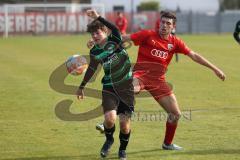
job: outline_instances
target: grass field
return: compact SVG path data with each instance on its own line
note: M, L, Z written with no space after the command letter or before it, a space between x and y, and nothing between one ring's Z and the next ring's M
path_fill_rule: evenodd
M69 99L73 101L71 112L78 113L93 109L100 104L102 100L89 97L78 103L75 96L62 94L51 89L49 85L49 78L52 72L70 56L76 53L87 54L86 42L89 37L85 34L80 36L18 37L13 37L6 39L0 39L0 145L0 160L88 160L99 159L99 150L105 138L95 130L95 124L102 121L102 117L86 121L64 121L58 118L55 113L55 107L57 103L65 99ZM240 76L239 72L240 64L239 46L234 41L231 35L185 35L181 36L192 49L200 53L223 70L227 76L226 82L220 81L211 71L193 62L187 57L181 55L179 63L172 61L167 74L168 80L173 86L182 110L186 116L181 119L174 142L184 147L184 151L162 151L161 146L165 129L165 121L160 119L153 119L149 118L151 114L158 114L163 111L152 98L137 98L136 111L137 116L133 118L131 139L128 148L128 160L155 160L159 159L170 160L210 160L240 159L240 129L239 125L240 115ZM118 128L114 136L116 140L108 159L117 159L118 139ZM78 86L82 77L67 76L66 84ZM93 88L101 89L100 79L102 74L100 74L95 82L87 85ZM128 50L133 62L136 60L137 48L133 47Z

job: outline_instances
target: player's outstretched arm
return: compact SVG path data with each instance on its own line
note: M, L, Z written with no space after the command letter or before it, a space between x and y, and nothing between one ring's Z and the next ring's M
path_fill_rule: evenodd
M83 99L84 95L84 91L83 91L85 86L92 77L94 74L98 66L99 62L95 60L95 59L90 56L90 62L87 70L84 76L83 80L80 85L77 91L76 92L77 99Z
M211 69L212 70L213 70L216 75L217 76L222 80L224 81L226 77L223 71L218 68L206 59L197 53L196 53L192 51L187 55L192 59L192 60L198 63Z
M79 88L76 93L77 97L78 100L83 99L84 95L83 89Z

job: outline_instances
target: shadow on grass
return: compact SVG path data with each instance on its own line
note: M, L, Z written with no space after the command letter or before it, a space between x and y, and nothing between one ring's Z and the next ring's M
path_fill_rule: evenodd
M220 155L225 154L229 155L234 154L240 154L240 149L224 149L226 150L221 149L217 149L199 150L193 150L173 151L167 151L160 149L152 149L150 150L142 150L130 152L128 152L128 155L132 157L146 158L147 157L162 157L171 155L172 156L191 155L216 155L214 154ZM101 159L99 155L97 154L85 154L87 155L71 156L58 156L38 157L27 157L19 158L3 159L6 160L72 160L76 159L85 160L97 160ZM106 159L111 160L115 160L119 158L117 157L112 154Z
M99 155L87 154L89 155L85 154L87 155L71 156L48 156L44 157L46 156L32 157L27 157L17 158L3 159L6 160L76 160L74 159L79 160L97 160L101 159L99 157Z
M145 150L130 152L128 152L128 155L131 155L133 157L141 157L145 156L150 157L155 157L160 156L160 157L165 156L172 155L170 156L187 155L213 155L217 154L218 155L225 154L229 155L234 154L240 154L240 149L217 149L199 150L192 150L174 151L168 151L160 149L153 149L151 150Z

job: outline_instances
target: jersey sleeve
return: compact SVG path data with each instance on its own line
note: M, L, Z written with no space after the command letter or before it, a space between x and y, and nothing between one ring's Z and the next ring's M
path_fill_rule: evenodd
M98 20L111 30L113 35L118 38L121 39L122 39L119 29L113 24L102 17L100 15L97 20Z
M190 53L191 49L179 38L176 37L175 41L176 39L176 48L175 53L181 53L186 55Z
M148 38L152 31L148 30L144 30L137 32L130 35L131 40L134 42L134 45L139 45L145 42L147 38Z
M86 72L82 81L79 88L83 89L85 86L87 84L94 74L98 66L99 62L96 60L95 59L93 55L91 55L91 50L90 52L90 62Z

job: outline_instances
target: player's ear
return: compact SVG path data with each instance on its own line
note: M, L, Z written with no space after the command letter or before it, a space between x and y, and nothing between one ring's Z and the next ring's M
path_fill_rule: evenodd
M172 19L173 27L174 28L176 28L176 20Z
M173 25L173 29L176 29L176 23L174 21Z

